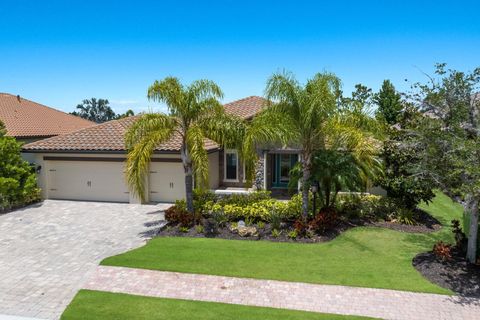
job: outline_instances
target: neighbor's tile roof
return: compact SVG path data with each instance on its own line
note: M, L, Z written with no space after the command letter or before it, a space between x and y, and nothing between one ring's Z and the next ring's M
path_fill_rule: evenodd
M95 125L95 123L31 101L20 97L5 93L0 93L0 119L4 124L7 130L7 135L20 138L39 137L47 137L65 134Z
M139 116L134 116L118 120L114 120L68 134L34 142L23 146L24 151L97 151L104 151L108 152L117 151L125 151L124 142L124 135L128 128L137 120ZM226 112L246 119L252 117L255 113L259 112L263 104L264 100L258 97L249 97L225 105ZM156 149L157 152L179 151L182 143L180 135L175 134L170 140L160 145ZM205 149L210 150L218 148L218 145L213 141L205 139Z
M224 105L225 111L230 114L238 116L244 119L250 119L258 113L265 107L267 100L261 97L255 96L249 96L251 97L244 98Z

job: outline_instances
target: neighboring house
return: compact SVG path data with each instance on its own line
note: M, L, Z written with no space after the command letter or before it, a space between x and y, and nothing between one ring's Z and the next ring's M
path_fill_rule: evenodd
M0 93L0 119L4 124L6 128L8 136L13 136L19 141L27 143L55 136L69 133L95 125L95 123L63 112L32 101L23 98L17 95L17 96L6 93Z
M132 196L125 182L124 165L126 154L124 143L124 135L129 126L138 118L134 116L101 124L67 134L27 144L23 148L23 152L30 153L34 156L39 174L39 182L44 198L82 200L127 202L135 203L139 200ZM167 142L157 147L153 155L147 180L146 199L152 202L171 202L185 197L184 172L180 157L181 137L175 136ZM205 144L209 157L209 176L211 189L234 187L245 187L244 168L236 150L222 150L214 141L207 140ZM289 171L298 159L298 152L294 150L259 150L260 156L254 184L261 189L286 189L289 181ZM249 120L262 110L265 102L263 98L253 96L224 105L226 112Z

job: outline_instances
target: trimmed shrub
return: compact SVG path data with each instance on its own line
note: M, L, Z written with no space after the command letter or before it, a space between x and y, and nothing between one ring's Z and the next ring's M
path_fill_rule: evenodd
M389 209L387 209L389 205L383 197L375 195L365 195L349 194L345 194L340 196L339 201L337 201L337 207L340 213L350 218L371 218L386 217L389 213Z
M210 201L205 204L204 213L205 214L210 216L218 212L223 212L229 221L243 220L260 221L270 221L272 218L272 214L274 211L276 215L280 216L282 220L294 218L296 215L289 210L289 205L287 202L283 202L273 199L265 199L267 200L262 200L243 205L235 204L224 204L220 202L215 203Z
M185 207L182 206L182 202L178 200L178 204L176 204L165 211L165 220L172 224L178 224L182 227L191 227L195 222L200 220L200 216L197 214L193 215L186 211Z

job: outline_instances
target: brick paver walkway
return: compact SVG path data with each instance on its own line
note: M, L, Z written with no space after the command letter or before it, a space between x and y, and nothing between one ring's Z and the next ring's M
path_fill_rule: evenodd
M344 286L322 285L266 280L261 280L216 276L157 271L118 267L100 266L84 288L88 289L157 297L172 298L269 307L329 313L366 316L389 319L480 319L480 300L470 298L379 289L348 287Z

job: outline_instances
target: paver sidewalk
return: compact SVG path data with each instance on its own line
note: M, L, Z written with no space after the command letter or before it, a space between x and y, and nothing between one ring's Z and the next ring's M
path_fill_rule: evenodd
M158 271L118 267L100 266L86 285L85 289L158 297L205 301L310 311L316 312L366 316L389 319L479 319L480 311L480 299L389 290L328 285L323 285L267 280L262 280Z

